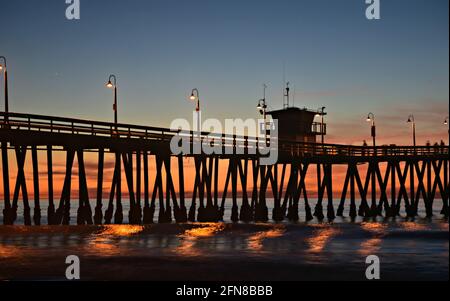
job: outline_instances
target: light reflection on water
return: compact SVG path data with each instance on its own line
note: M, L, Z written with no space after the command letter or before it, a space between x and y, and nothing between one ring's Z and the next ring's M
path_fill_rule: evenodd
M200 262L232 260L246 262L274 262L286 264L294 268L300 264L307 265L355 265L363 263L366 255L378 254L389 269L401 269L408 266L416 266L420 269L438 273L448 272L448 253L449 249L448 222L438 223L422 223L400 222L368 222L349 224L308 224L304 223L292 224L236 224L214 223L191 223L180 225L173 224L140 226L126 225L95 226L21 227L8 227L0 226L0 279L2 279L2 269L14 268L7 263L16 259L20 262L33 262L37 265L45 265L48 259L75 254L96 260L109 259L125 259L123 263L138 258L143 265L168 258L180 262L190 259Z
M138 234L143 231L144 227L143 226L129 225L107 225L102 227L102 228L98 233L94 233L88 240L88 244L86 247L86 252L89 254L93 254L97 256L113 256L121 254L122 250L126 253L126 248L121 248L121 238L134 236Z
M372 232L379 235L382 235L387 232L386 231L388 227L388 225L386 224L375 222L365 222L361 223L361 228L366 231Z
M449 231L449 226L448 222L446 223L441 223L437 224L437 227L442 230Z
M143 231L144 227L143 226L135 225L106 225L108 226L104 226L104 230L97 235L103 236L101 235L122 236L129 236L137 234Z
M282 237L285 232L286 231L284 226L280 225L275 225L271 227L270 228L270 229L263 231L255 233L257 234L251 235L248 239L248 248L253 251L257 252L261 252L263 249L263 244L264 240L268 239Z
M186 256L199 256L203 254L204 250L196 247L198 240L204 238L208 238L212 237L225 229L225 225L222 223L200 223L198 227L184 231L184 233L178 236L180 240L180 243L178 247L174 249L174 252L179 255Z
M409 231L421 231L428 230L428 228L426 225L414 222L404 222L399 225L404 229L402 230Z
M11 258L17 257L21 257L21 250L19 247L6 245L0 245L0 259Z
M361 224L362 229L370 233L372 237L361 243L359 248L358 253L362 255L367 256L374 254L376 254L380 251L382 242L383 242L383 238L387 233L388 226L389 225L375 222L367 222Z
M384 241L380 238L376 237L367 240L361 243L360 248L357 253L367 256L374 254L377 254L381 247L382 241Z
M103 257L112 256L117 255L121 253L120 248L120 247L110 241L110 240L102 238L97 238L93 240L92 240L88 246L86 250L87 254L95 255Z
M306 239L306 241L309 247L307 251L307 252L314 253L320 253L324 250L327 245L328 242L335 236L341 232L338 229L334 228L329 225L317 225L313 226L318 230L314 230L312 236Z

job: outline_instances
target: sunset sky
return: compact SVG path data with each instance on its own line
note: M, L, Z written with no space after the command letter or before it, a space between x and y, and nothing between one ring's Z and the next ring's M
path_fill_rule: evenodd
M328 0L134 0L130 1L108 0L81 0L81 20L70 21L65 18L65 0L16 1L0 0L0 55L7 56L10 85L10 111L112 121L112 92L104 86L110 73L117 75L119 92L119 122L168 127L174 118L191 118L194 107L188 96L192 88L199 88L204 118L259 118L256 108L257 100L262 97L262 83L268 84L267 99L270 109L279 109L282 105L283 76L290 82L296 106L315 109L327 106L328 142L360 145L364 139L370 142L370 127L365 120L369 112L375 113L378 132L378 144L411 144L410 126L406 122L410 113L416 116L418 145L447 139L448 128L442 124L449 111L449 35L448 0L381 0L381 20L370 21L365 18L365 0L332 1ZM0 97L0 110L4 109L3 92Z

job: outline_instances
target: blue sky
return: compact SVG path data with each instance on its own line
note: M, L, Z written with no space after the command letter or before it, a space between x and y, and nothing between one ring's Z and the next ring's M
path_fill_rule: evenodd
M103 86L110 72L117 75L119 90L119 121L167 127L174 118L191 116L193 105L186 99L193 87L199 88L204 117L229 118L257 118L256 103L262 95L262 83L268 83L268 104L275 109L282 105L283 69L295 95L295 105L315 109L323 105L327 107L331 142L358 143L370 133L364 120L370 110L377 116L380 139L386 143L395 143L408 137L409 129L404 123L410 113L416 114L419 142L431 139L446 138L447 129L440 124L448 113L449 85L449 35L448 0L381 0L381 20L369 21L365 18L365 0L129 0L81 0L81 21L65 20L65 0L0 0L0 55L7 56L10 78L10 111L112 120L112 92Z

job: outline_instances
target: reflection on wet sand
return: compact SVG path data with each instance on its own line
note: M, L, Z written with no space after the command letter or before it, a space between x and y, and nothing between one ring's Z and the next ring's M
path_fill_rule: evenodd
M19 247L13 246L4 245L0 245L0 259L11 258L17 258L22 256L22 251Z
M89 245L89 253L95 253L95 255L100 256L112 256L120 254L120 251L118 246L114 244L113 245L109 239L101 238L97 238L93 240L92 240Z
M225 229L225 225L222 223L199 223L194 228L186 230L184 233L178 236L180 239L180 245L175 249L175 253L179 255L188 256L199 256L203 254L203 252L200 248L196 247L197 240L203 238L207 238L212 237Z
M143 231L144 227L143 226L127 225L108 225L103 227L99 233L93 234L92 238L91 238L87 247L88 251L97 255L106 256L113 256L122 253L118 244L113 241L119 238L119 239L123 237L129 237L133 235L136 235Z
M108 226L104 226L102 231L98 234L96 235L102 235L121 236L129 236L137 234L143 231L144 227L143 226L129 225L106 225Z
M415 222L404 222L400 223L400 225L404 230L409 231L423 231L429 229L426 225L417 223Z
M387 227L388 227L387 224L372 222L363 222L365 223L361 223L361 228L366 231L381 235L386 233Z
M449 224L447 223L441 223L443 224L439 224L437 225L440 230L449 231Z
M179 237L186 238L193 238L210 237L219 232L223 231L225 227L226 226L222 223L203 223L195 225L201 226L191 229L187 230Z
M331 238L337 235L340 231L337 229L333 228L329 225L318 225L313 227L318 228L320 229L318 230L313 231L313 236L309 238L306 239L307 245L308 243L309 248L306 252L315 253L321 253L324 249Z
M284 226L281 226L275 225L268 230L259 232L253 235L248 238L248 249L252 250L253 251L261 251L263 248L263 243L264 239L282 237L285 232L286 231Z
M358 253L366 256L377 253L381 248L382 239L387 233L387 224L378 223L372 222L365 223L361 223L361 228L365 231L370 232L373 236L373 237L361 243L359 248Z
M66 279L60 269L67 254L79 255L88 260L83 269L86 280L160 280L161 270L168 280L179 279L185 275L186 280L203 280L214 274L229 280L236 280L235 275L247 275L248 279L260 279L262 274L273 280L315 280L319 277L328 276L341 280L339 275L333 275L338 268L348 267L349 278L360 279L361 273L362 258L371 253L379 256L395 278L434 279L448 279L448 223L440 224L422 221L421 225L388 221L345 224L270 224L264 223L252 224L192 223L137 226L129 225L107 226L31 227L26 229L0 226L0 279ZM280 268L274 272L274 263Z
M378 253L378 252L381 248L382 239L380 238L371 238L361 243L360 248L358 251L359 254L364 255L370 255Z

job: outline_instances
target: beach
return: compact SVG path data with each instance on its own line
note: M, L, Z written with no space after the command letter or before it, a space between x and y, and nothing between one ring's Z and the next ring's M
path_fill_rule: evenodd
M448 221L436 219L432 221L421 219L414 221L398 220L322 223L260 223L254 224L224 223L157 224L144 226L124 225L86 226L0 226L0 280L65 280L66 256L75 255L80 258L81 280L113 280L190 281L205 280L228 281L262 281L365 280L366 256L375 255L380 258L381 280L448 280L449 231Z

